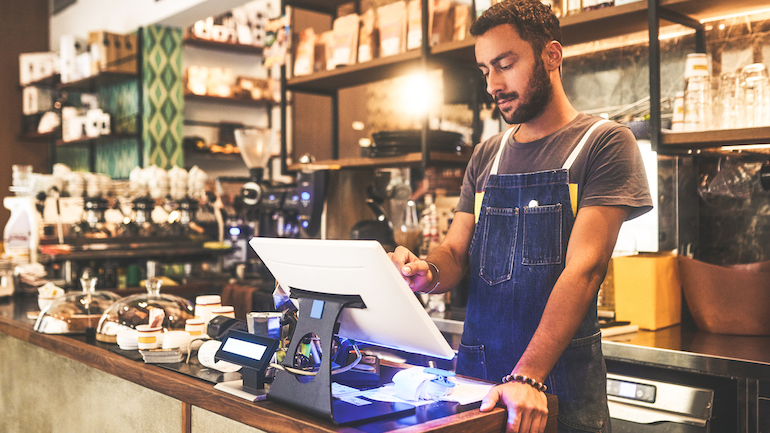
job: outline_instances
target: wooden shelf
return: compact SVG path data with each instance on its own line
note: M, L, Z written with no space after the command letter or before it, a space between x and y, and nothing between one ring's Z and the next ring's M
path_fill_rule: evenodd
M56 146L64 146L81 144L88 143L100 140L107 140L130 139L139 139L139 136L136 134L111 134L107 135L101 135L97 137L85 137L78 140L69 141L65 141L60 139L56 140Z
M290 6L334 15L338 7L350 1L351 0L286 0L285 5Z
M22 87L55 87L60 81L60 74L54 74L47 77L29 83L21 86Z
M607 7L565 16L560 19L563 44L568 46L647 30L647 0L643 0L619 6ZM403 74L419 66L420 56L419 49L409 52L383 58L378 58L368 62L342 67L332 71L325 71L288 80L288 90L329 94L339 89L373 82ZM661 6L672 11L688 15L698 20L707 20L726 14L745 13L764 8L770 8L770 0L748 0L737 4L720 0L661 0ZM445 43L431 47L431 55L428 60L431 67L440 67L449 62L462 63L472 67L475 63L474 49L475 37L464 40ZM289 1L288 3L298 7L311 8L305 4L327 4L322 0ZM335 4L328 6L333 9L340 4L329 2ZM662 25L668 24L663 20Z
M331 170L386 167L415 167L420 166L422 159L422 153L410 153L405 155L392 157L368 158L344 158L336 160L326 160L303 164L299 163L290 165L289 169L293 171L305 169L314 170ZM451 153L439 152L430 152L430 159L431 163L440 163L443 165L449 165L454 164L464 167L470 159L470 154L465 153L460 155Z
M311 75L292 78L287 83L287 90L311 93L331 94L342 88L352 87L402 75L417 69L419 65L421 55L419 49L391 56L377 58L368 62L345 66L332 70L315 73Z
M100 72L99 74L79 80L65 83L61 83L57 86L62 89L83 90L89 91L101 86L137 79L138 77L137 73L115 72Z
M184 96L185 102L217 103L238 105L245 106L262 107L274 105L273 101L267 100L240 99L236 98L229 98L206 95L198 95L190 93L185 93Z
M37 142L48 141L58 136L58 130L53 132L40 134L41 133L28 133L19 135L18 138L21 141L33 142Z
M246 54L261 55L263 52L263 47L232 43L225 43L202 39L189 35L184 37L183 41L184 45L219 51L223 51Z
M721 130L713 130L693 132L677 132L663 131L661 138L661 144L673 148L697 149L719 147L724 146L758 144L766 144L770 143L770 126L763 127Z

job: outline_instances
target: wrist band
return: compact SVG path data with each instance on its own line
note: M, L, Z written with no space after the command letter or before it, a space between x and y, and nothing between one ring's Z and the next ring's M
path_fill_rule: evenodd
M527 384L531 386L540 391L544 392L548 389L546 385L532 378L523 375L517 374L503 376L502 381L503 383L507 383L513 381Z
M433 271L435 274L435 284L432 289L426 292L420 292L423 294L431 294L439 285L439 271L437 267L434 263L425 261L430 266L428 267L432 267Z

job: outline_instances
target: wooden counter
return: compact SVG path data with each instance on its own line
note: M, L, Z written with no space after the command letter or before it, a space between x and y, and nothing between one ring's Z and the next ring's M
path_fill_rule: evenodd
M84 365L123 379L177 400L182 404L180 432L188 433L193 431L193 410L199 408L251 427L267 432L340 432L351 433L381 431L416 432L501 432L505 423L506 413L504 409L497 408L490 412L482 413L475 409L411 425L407 423L373 423L353 427L339 426L270 401L253 403L214 389L213 384L156 366L135 361L85 341L85 337L76 337L41 334L33 330L31 321L0 312L0 333L73 360ZM556 432L557 398L549 394L549 418L546 431ZM18 306L13 313L19 316Z

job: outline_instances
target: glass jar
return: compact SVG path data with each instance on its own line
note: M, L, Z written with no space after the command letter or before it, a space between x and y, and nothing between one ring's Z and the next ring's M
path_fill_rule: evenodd
M121 299L105 311L99 320L96 333L96 340L111 343L117 343L117 336L119 332L129 329L136 329L137 325L148 324L151 316L159 311L151 311L155 309L162 310L163 318L161 324L164 331L177 330L185 330L185 322L194 317L192 304L187 300L178 296L160 293L162 280L155 278L147 278L146 283L147 293L131 295Z
M121 297L110 291L96 291L97 278L87 271L81 279L83 290L79 292L72 292L56 299L41 311L34 326L35 331L48 334L82 334L94 329L105 311L115 304Z

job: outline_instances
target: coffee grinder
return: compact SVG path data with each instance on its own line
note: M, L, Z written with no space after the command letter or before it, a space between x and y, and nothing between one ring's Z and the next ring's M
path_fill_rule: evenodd
M265 169L271 157L274 140L273 131L267 129L243 128L235 130L235 139L241 155L249 171L249 178L229 178L224 180L243 182L239 195L236 199L236 209L237 215L228 226L227 233L234 250L228 264L246 263L256 257L247 245L252 236L269 237L318 237L320 233L326 183L326 171L302 172L298 174L296 184L281 184L265 180Z

